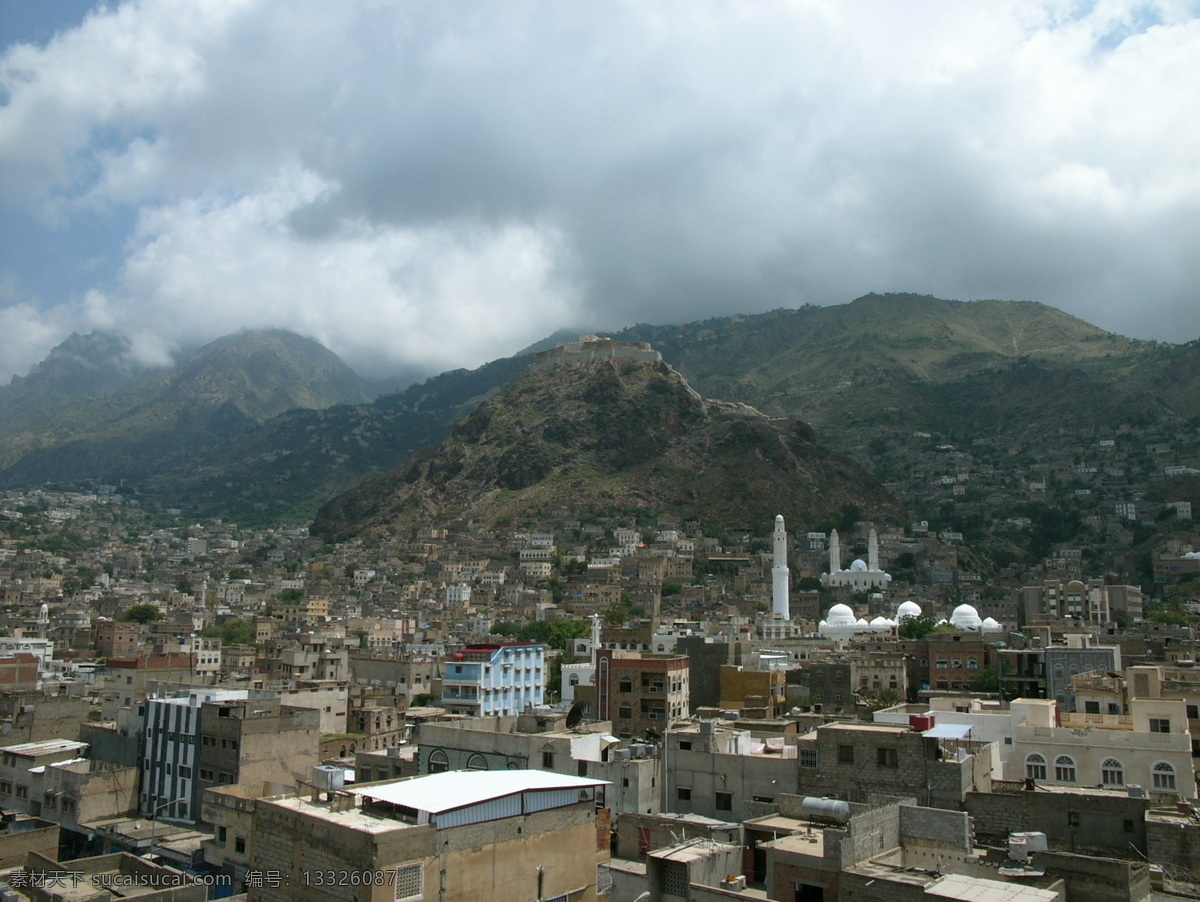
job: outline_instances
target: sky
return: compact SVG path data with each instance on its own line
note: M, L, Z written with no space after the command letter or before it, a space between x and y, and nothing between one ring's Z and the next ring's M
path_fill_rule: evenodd
M588 4L545 0L134 0L115 2L0 0L0 385L26 371L73 331L112 330L130 335L139 361L164 363L181 350L243 328L287 327L327 345L366 376L480 365L564 328L596 330L848 301L870 292L917 292L947 298L1037 300L1129 337L1189 342L1200 334L1200 0L994 0L988 3L830 0L602 0Z

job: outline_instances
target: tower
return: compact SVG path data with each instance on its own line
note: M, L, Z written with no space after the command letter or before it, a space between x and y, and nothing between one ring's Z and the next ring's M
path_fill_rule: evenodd
M871 571L876 571L880 569L879 564L879 551L877 534L874 528L869 530L868 547L868 569Z
M772 612L775 619L790 621L789 604L789 569L787 565L787 535L783 515L776 515L773 538L774 554L772 572L773 603Z
M833 529L830 534L829 544L830 562L830 574L836 573L841 570L840 545L840 541L837 530Z

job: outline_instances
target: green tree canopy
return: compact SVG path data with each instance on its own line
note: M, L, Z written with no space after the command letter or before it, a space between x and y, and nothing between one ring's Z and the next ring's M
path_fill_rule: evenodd
M937 628L937 620L930 614L923 614L902 619L898 628L898 636L903 639L924 639Z
M162 619L163 615L159 608L155 605L150 603L140 603L131 606L127 609L122 617L123 621L140 623L144 624L156 621Z

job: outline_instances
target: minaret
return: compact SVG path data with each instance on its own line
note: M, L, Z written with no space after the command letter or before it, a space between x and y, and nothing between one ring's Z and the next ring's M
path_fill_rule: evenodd
M598 651L601 640L600 618L598 614L592 614L592 621L591 640L592 638L591 661L594 675L598 657Z
M877 533L873 527L869 532L868 545L868 570L875 571L879 570L879 553Z
M840 547L840 542L837 530L833 529L830 534L829 542L830 560L830 574L834 574L841 570Z
M772 608L774 619L790 621L789 602L789 570L787 566L787 535L783 515L776 515L774 529L774 563L772 569L773 603Z

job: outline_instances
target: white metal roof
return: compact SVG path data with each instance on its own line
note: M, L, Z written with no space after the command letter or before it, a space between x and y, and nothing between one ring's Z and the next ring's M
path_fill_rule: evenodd
M1052 902L1058 898L1058 893L1050 890L1023 885L961 875L946 875L925 886L924 892L927 896L964 902Z
M54 754L66 751L75 751L87 747L89 743L62 739L52 739L43 741L31 742L3 747L0 751L12 754L26 756L38 756L48 754Z
M963 724L945 723L947 724L937 724L932 728L923 732L922 737L927 738L952 739L957 740L964 739L971 731L971 725Z
M604 785L608 782L537 770L507 770L502 771L452 771L399 781L355 790L356 794L374 800L400 805L435 814L502 797L529 791L564 789L576 790Z

